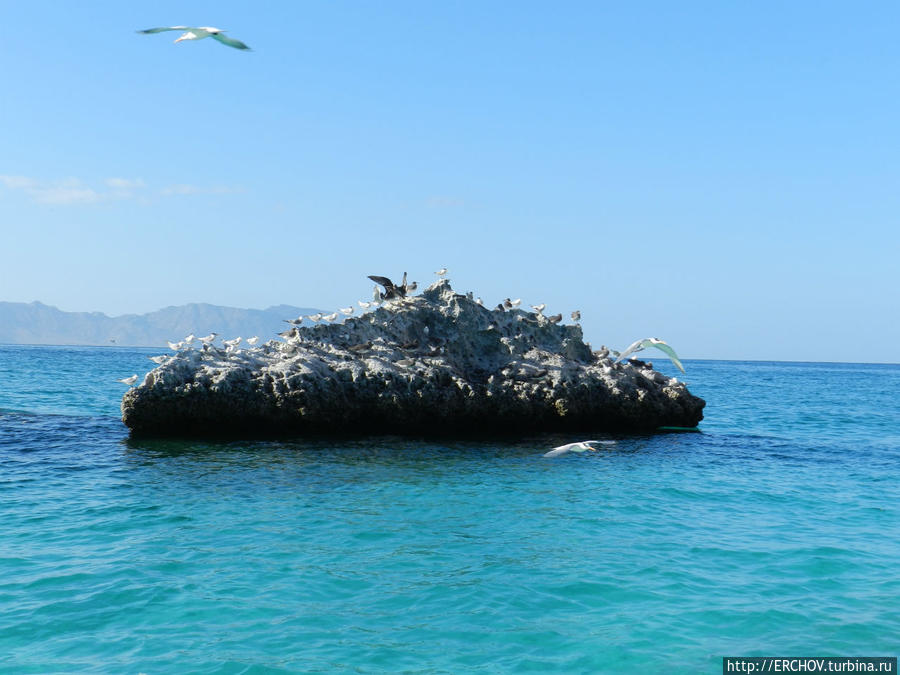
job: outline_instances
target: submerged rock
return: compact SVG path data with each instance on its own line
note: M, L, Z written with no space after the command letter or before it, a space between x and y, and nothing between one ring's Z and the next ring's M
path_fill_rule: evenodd
M299 327L293 338L231 353L213 347L178 352L147 375L141 385L126 392L122 402L123 421L135 435L357 433L460 434L563 430L578 431L652 430L662 426L693 427L702 419L703 400L689 393L684 383L646 367L612 362L608 357L593 353L583 339L580 325L557 325L541 315L518 310L508 311L489 310L452 290L447 280L440 280L418 296L387 302L376 310L338 324Z

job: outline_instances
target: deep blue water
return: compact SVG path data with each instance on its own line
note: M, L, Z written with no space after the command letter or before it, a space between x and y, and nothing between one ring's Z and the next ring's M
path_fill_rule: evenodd
M349 441L243 442L131 441L118 416L122 377L149 370L148 349L0 346L0 672L190 673L373 672L720 672L723 655L898 655L900 639L900 365L688 361L686 381L708 403L699 432L616 437L617 445L600 452L544 459L542 453L572 437L524 437L512 443L435 442L383 437Z

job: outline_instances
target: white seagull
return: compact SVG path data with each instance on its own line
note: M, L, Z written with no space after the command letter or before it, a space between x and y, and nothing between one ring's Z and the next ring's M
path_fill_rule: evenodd
M327 315L325 315L321 318L325 320L325 321L332 322L336 320L338 316L338 312L334 312L334 313Z
M208 345L212 343L218 335L218 333L212 332L208 335L203 337L198 338L203 344Z
M544 303L537 305L533 305L532 308L537 314L542 314L543 311L546 307L546 303Z
M184 341L181 341L177 343L174 343L170 341L166 341L170 349L174 351L180 351L184 345Z
M442 268L436 272L434 273L438 276L442 278L448 273L448 269L446 268Z
M321 318L322 320L323 315L321 312L315 314L306 316L308 319L313 322L318 322Z
M596 445L614 445L616 441L609 441L589 440L587 441L575 442L556 447L552 450L544 454L543 457L548 458L556 457L570 452L574 452L578 453L588 451L595 451L598 449L591 446Z
M349 315L353 314L355 308L351 306L343 308L339 308L339 311L345 315Z
M129 377L116 380L126 385L132 386L137 382L138 377L137 373Z
M173 357L166 355L161 355L157 356L153 356L147 357L152 361L157 364L161 364L168 360L168 359Z
M241 50L250 50L249 46L238 40L226 36L223 30L212 27L202 27L175 26L171 27L159 27L137 31L139 34L152 34L170 31L184 31L182 35L173 42L177 43L183 41L199 40L210 37L225 45Z
M655 347L664 352L682 373L686 372L676 353L666 342L658 338L645 338L634 342L624 351L617 357L616 362L621 361L627 358L627 357L648 347Z
M578 310L576 310L571 313L571 316L572 320L577 322L581 320L581 312Z
M255 337L248 338L246 341L248 345L254 346L258 342L259 338L258 336L253 336Z

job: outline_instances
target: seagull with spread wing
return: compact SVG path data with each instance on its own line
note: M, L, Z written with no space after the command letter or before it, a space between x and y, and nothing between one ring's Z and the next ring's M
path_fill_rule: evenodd
M223 44L241 50L250 50L250 47L241 41L226 36L222 30L214 27L200 27L174 26L172 27L159 27L136 31L142 34L152 34L169 31L184 31L182 35L173 42L177 43L183 41L194 40L198 40L210 37Z
M685 370L676 353L666 342L658 338L646 338L641 340L638 340L633 343L617 357L616 362L626 359L630 355L649 347L655 347L664 352L683 374Z

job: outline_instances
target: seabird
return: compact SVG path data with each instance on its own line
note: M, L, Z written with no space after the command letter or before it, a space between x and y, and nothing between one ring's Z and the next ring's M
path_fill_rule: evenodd
M252 346L256 345L257 341L258 343L259 337L257 336L253 336L255 337L247 338L246 343Z
M186 336L183 341L185 344L189 345L195 341L196 337L194 334L189 334L191 335Z
M497 308L496 306L495 311L505 312L505 307L504 303L498 303Z
M649 347L655 347L664 352L682 373L686 372L676 353L666 342L658 338L645 338L634 342L616 358L617 362L624 360L630 355Z
M126 385L132 386L137 382L138 377L137 373L129 377L116 380Z
M363 301L359 300L358 303L359 306L365 309L369 308L372 304L371 302Z
M318 322L321 318L322 320L323 315L321 312L315 314L306 316L308 319L313 322Z
M417 281L413 281L406 287L407 293L411 293L417 289Z
M321 318L325 320L325 321L332 322L336 320L338 316L337 312L327 315L325 315Z
M295 319L283 320L284 321L292 325L301 325L303 320L302 316Z
M559 314L553 315L549 317L546 317L549 322L555 324L556 324L562 321L562 315L560 312Z
M244 43L236 39L227 37L221 29L210 27L200 27L175 26L171 27L160 27L136 31L141 34L152 34L170 31L184 31L182 35L173 42L177 43L183 41L199 40L210 37L225 45L241 50L250 50L250 47Z
M179 343L174 343L170 341L166 341L170 349L174 351L179 351L184 345L184 341L178 342Z
M581 312L578 310L576 310L571 313L571 317L573 321L580 321L581 317Z
M349 307L343 308L339 308L339 311L345 315L349 315L353 314L354 311L354 307L350 306Z
M542 314L543 310L545 309L546 305L547 304L543 303L538 305L533 305L532 308L537 314Z
M170 358L172 358L167 355L161 355L157 356L153 356L147 357L152 361L157 364L161 364Z
M483 301L481 297L478 297L473 301L477 304L481 306L483 306Z
M378 295L378 300L388 300L405 297L408 289L407 284L407 273L404 271L402 283L398 286L393 283L389 278L375 275L369 275L368 278L378 284L384 287L384 292L380 294L376 286L375 291Z
M210 345L215 339L218 335L218 333L212 332L209 335L199 338L199 341L206 345Z
M442 278L448 273L448 269L446 268L442 268L436 272L434 273L438 276Z
M579 453L587 451L597 451L592 445L613 445L616 441L609 441L589 440L587 441L577 442L571 443L556 447L552 450L544 454L543 457L548 458L556 457L571 452Z
M242 337L237 337L231 340L223 340L223 344L227 347L235 347L242 341Z

